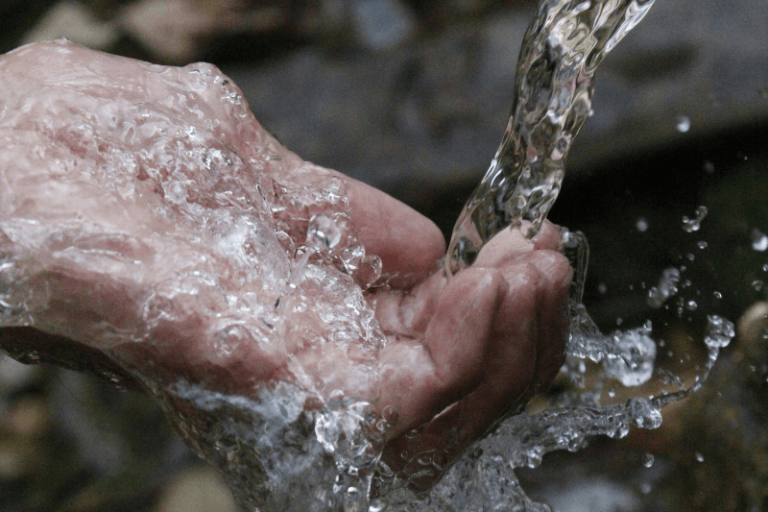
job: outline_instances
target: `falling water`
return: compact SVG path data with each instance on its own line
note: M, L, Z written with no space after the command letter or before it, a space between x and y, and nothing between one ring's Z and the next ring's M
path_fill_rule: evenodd
M564 176L566 158L574 139L590 112L594 87L595 71L604 58L645 16L655 0L605 0L599 1L543 0L525 35L519 55L515 89L511 115L500 145L484 177L466 204L454 228L447 255L446 268L451 274L471 264L484 244L505 228L525 220L532 222L529 236L535 235L558 196Z

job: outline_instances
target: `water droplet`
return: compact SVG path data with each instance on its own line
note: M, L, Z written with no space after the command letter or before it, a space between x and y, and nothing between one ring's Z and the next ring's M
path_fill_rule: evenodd
M705 241L700 241L697 243L697 247L702 250L707 248L708 247L708 243Z
M688 253L686 256L689 261L694 261L695 259L695 255L692 253Z
M700 228L701 221L705 218L708 213L708 210L706 206L699 206L696 210L696 217L691 219L686 216L683 217L683 227L684 231L690 233L698 231Z
M752 248L757 251L763 252L768 250L768 236L756 228L752 230Z
M764 282L761 280L754 280L752 283L752 287L755 291L759 291L758 292L762 290L764 286Z
M685 116L679 116L676 120L676 127L677 131L681 133L685 133L689 131L691 126L691 122L689 118Z
M367 255L363 261L358 272L355 276L356 280L362 289L367 289L375 283L381 276L383 266L380 257L376 255Z
M368 512L381 512L387 507L387 503L380 499L376 498L371 500L370 504L368 508Z
M611 337L611 353L605 354L603 360L603 366L607 376L619 380L625 387L633 387L641 385L648 381L652 376L656 354L656 345L650 337L650 328L642 328L631 330L623 333L619 332Z
M633 421L638 427L646 429L655 429L661 426L662 422L662 417L659 408L646 399L640 397L636 397L629 400L628 404L630 415Z
M680 278L680 270L676 268L672 267L664 270L657 286L653 287L648 291L647 302L648 306L655 309L660 308L667 300L678 292L678 285Z
M342 233L342 229L330 216L324 214L315 215L310 219L309 226L307 233L307 244L319 251L326 251L335 247L341 241Z
M714 298L717 299L722 299L722 293L718 291L714 291L713 294Z
M170 182L163 186L164 190L165 196L168 200L177 204L183 204L186 200L188 195L187 188L182 182L174 180Z
M609 392L607 393L610 398L614 398L616 395L616 394L615 390L611 389L607 391Z
M700 452L696 452L695 455L695 457L696 461L701 462L705 461L704 460L704 456Z
M675 385L681 389L685 386L681 378L670 371L665 369L659 369L659 373L663 382L666 384Z
M38 350L30 350L21 355L18 359L21 362L25 364L38 364L41 359Z
M393 406L389 405L382 410L382 416L385 421L391 426L395 425L399 419L399 414Z
M653 489L652 485L651 484L647 482L643 482L640 486L640 490L642 494L647 495L651 493Z
M648 228L648 223L646 219L641 217L637 220L636 225L636 229L640 232L646 232Z
M650 468L653 466L655 459L654 455L650 453L647 453L643 455L642 460L643 464L646 468Z
M418 456L417 456L416 460L417 464L424 466L432 465L431 464L432 460L431 453L425 453L427 454L422 454Z
M727 346L735 335L734 326L732 322L717 315L708 315L708 323L704 340L707 346L711 348L722 348Z
M599 283L598 286L598 292L601 294L605 294L607 291L607 287L605 283Z
M686 309L690 311L694 311L697 309L698 305L694 300L689 300L686 304Z
M762 270L766 272L768 272L768 263L767 263L763 265Z
M708 174L713 174L715 171L715 165L710 161L705 161L703 167L704 172Z

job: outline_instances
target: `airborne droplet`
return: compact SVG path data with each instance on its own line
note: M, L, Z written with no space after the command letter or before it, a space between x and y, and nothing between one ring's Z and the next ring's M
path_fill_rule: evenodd
M689 118L685 116L679 116L676 121L676 127L677 131L681 133L685 133L689 131L691 127L691 122Z
M643 464L646 468L650 468L652 467L655 460L655 459L654 455L650 453L645 453L642 458Z
M768 235L767 235L756 228L752 230L752 248L757 251L762 252L768 250Z

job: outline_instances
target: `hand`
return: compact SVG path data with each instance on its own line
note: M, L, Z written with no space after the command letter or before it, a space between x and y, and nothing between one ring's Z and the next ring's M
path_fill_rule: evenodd
M513 230L504 231L483 249L474 265L448 280L436 267L446 248L440 232L429 220L380 191L335 172L307 163L281 146L255 121L236 88L211 65L167 68L101 54L62 41L22 48L0 58L0 295L3 327L30 326L35 329L36 347L55 352L62 344L72 343L72 354L104 354L127 374L162 388L183 379L219 392L254 397L270 383L288 382L307 390L322 403L335 393L366 401L380 414L391 410L384 460L419 489L431 486L470 443L488 431L501 416L517 409L552 379L562 363L567 320L567 296L572 270L560 252L558 230L548 223L532 241ZM312 227L324 214L338 234L326 249L313 249ZM382 274L377 286L362 292L377 264L374 254L381 260ZM428 471L414 471L415 455L430 455Z

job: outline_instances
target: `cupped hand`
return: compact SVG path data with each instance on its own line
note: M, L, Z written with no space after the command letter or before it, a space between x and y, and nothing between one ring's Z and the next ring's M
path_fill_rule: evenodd
M154 390L184 380L223 393L257 397L264 386L284 381L303 388L321 404L337 393L368 403L389 422L383 461L417 488L429 488L471 442L487 432L501 416L515 411L552 378L562 364L571 268L559 251L559 231L548 222L532 241L517 230L505 230L483 249L473 265L448 279L438 267L446 245L435 224L402 203L360 182L304 161L281 146L254 119L237 88L213 66L201 64L180 68L161 67L95 52L61 41L18 49L0 59L0 328L33 327L37 350L57 351L71 343L73 358L94 350ZM323 215L339 233L325 250L313 243L312 229ZM372 288L361 267L377 268L380 258L382 275Z
M572 272L567 260L559 251L561 239L556 227L546 222L537 236L530 240L523 235L524 229L506 229L484 247L474 264L448 279L442 271L404 283L404 290L377 290L369 298L375 306L376 317L390 342L378 355L381 366L379 407L393 406L399 416L390 434L382 460L414 489L429 489L468 446L489 431L504 415L518 412L532 396L550 383L562 364L568 322L567 299ZM431 248L414 247L409 238L386 230L371 230L365 247L386 247L400 259L383 266L394 272L413 269L409 263L430 254L433 260L444 253L443 239L433 230ZM411 232L426 232L423 219L413 211L399 223L412 226ZM384 194L361 188L360 194L370 198ZM389 211L406 211L404 206L392 204ZM357 188L351 189L354 206Z

